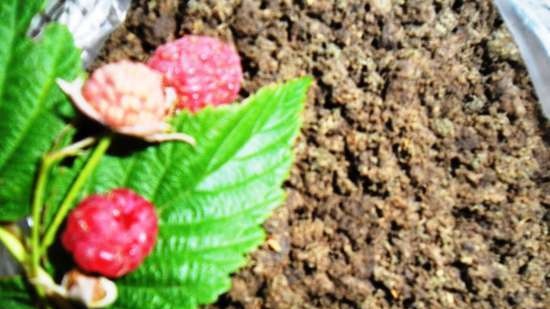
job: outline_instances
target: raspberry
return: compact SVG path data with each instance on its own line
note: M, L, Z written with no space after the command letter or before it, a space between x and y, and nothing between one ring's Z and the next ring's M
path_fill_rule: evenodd
M233 102L237 97L243 78L239 55L233 46L211 37L203 36L188 35L177 40L158 47L147 63L150 67L164 74L166 84L175 89L178 95L177 108L195 111L199 110L207 105L219 105Z
M117 278L137 268L145 258L152 250L156 240L158 231L157 218L154 207L150 202L128 189L116 189L104 195L92 195L83 200L71 213L68 217L67 224L61 238L63 246L71 253L77 265L85 271L98 273L111 278Z
M169 88L164 88L162 75L143 64L126 61L106 65L96 70L84 84L80 79L70 83L58 79L58 83L65 92L70 95L77 107L86 115L119 133L140 137L150 141L179 140L193 143L192 138L183 134L169 134L170 126L166 123L166 119L172 112L175 101L175 92Z
M123 61L115 64L109 64L95 71L90 78L84 85L82 92L84 98L101 117L101 122L112 128L120 128L131 127L141 123L154 122L165 118L172 104L166 100L162 85L162 76L156 72L151 70L143 64Z

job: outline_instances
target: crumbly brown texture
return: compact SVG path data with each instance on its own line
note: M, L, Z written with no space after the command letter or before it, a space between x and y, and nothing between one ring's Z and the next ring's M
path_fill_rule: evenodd
M303 130L296 146L296 162L286 186L287 201L265 225L270 239L253 254L247 267L234 274L232 290L209 308L549 308L550 300L550 240L548 235L550 196L550 155L548 134L520 56L490 1L409 0L335 1L316 0L286 1L232 0L218 1L135 0L126 24L110 38L101 61L129 58L144 60L157 45L187 33L213 35L234 43L242 56L246 79L241 95L245 96L266 84L311 73L316 80L308 100Z

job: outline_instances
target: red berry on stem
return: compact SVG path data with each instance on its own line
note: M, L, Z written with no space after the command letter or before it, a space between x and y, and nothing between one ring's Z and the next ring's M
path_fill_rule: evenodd
M129 189L116 189L104 195L92 195L83 200L71 213L68 217L67 224L61 238L63 246L71 253L77 265L85 271L98 273L111 278L116 278L136 269L151 252L157 239L158 229L157 217L154 206L148 201Z
M178 95L177 108L195 111L202 109L207 105L219 105L233 102L237 97L243 79L240 58L235 48L231 45L212 37L191 35L187 35L177 40L158 47L147 63L151 68L164 74L166 85L174 88Z

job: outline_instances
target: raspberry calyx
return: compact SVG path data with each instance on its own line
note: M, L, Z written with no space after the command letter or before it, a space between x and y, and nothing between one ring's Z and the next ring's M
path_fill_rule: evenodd
M131 271L135 270L152 251L157 238L158 228L157 217L154 206L148 201L131 190L122 188L114 190L104 195L92 195L83 200L68 216L66 227L61 237L62 245L71 253L77 265L86 272L98 273L111 278L116 278L124 275Z
M73 269L66 273L63 277L61 284L64 292L63 295L68 298L81 302L88 308L103 308L112 304L116 301L118 294L116 284L112 281L104 277L98 277L85 274L76 269Z

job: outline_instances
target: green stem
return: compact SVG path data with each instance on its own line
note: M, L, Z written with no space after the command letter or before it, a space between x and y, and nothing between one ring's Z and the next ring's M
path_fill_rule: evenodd
M29 256L20 240L6 229L0 225L0 240L5 246L18 263L28 272L31 271L35 271L35 274L30 274L29 278L35 278L41 268L37 266L36 270L32 270L33 266L31 260L31 269L29 269ZM36 287L36 291L39 296L42 297L44 296L44 290L40 287Z
M29 255L20 240L5 228L0 225L0 240L15 259L23 268L28 274L29 268ZM28 275L29 281L32 285L33 284L38 295L41 299L47 295L54 292L64 296L64 292L61 287L57 286L49 274L42 268L39 265L36 270L36 275Z
M15 259L24 267L28 259L28 255L19 239L10 232L4 227L0 226L0 240L8 250Z
M34 197L32 207L32 218L31 243L30 277L36 277L39 265L39 240L41 216L45 189L46 187L48 171L52 161L46 156L42 162L39 173L34 193Z
M30 273L31 277L36 277L38 273L40 257L40 249L39 245L41 226L41 216L44 204L44 195L46 188L49 173L52 166L57 162L65 157L78 154L81 150L95 142L95 138L90 137L62 149L48 154L43 158L34 192L32 208L32 216L31 247Z
M83 149L91 145L96 142L96 137L87 137L87 138L63 148L57 151L55 151L47 155L47 156L52 163L54 163L66 157L78 155L81 151Z
M95 169L108 148L112 140L112 135L107 135L102 137L88 160L67 194L52 222L47 229L42 241L39 251L39 256L42 256L53 242L54 242L57 231L77 197L84 185Z

